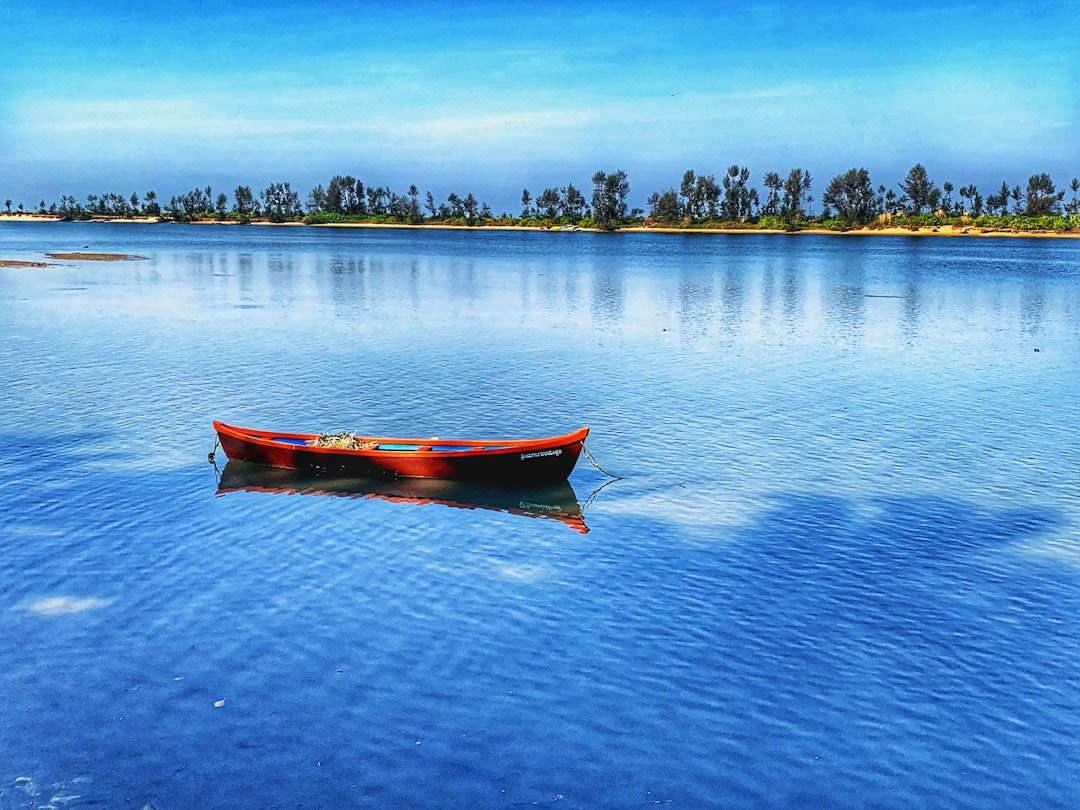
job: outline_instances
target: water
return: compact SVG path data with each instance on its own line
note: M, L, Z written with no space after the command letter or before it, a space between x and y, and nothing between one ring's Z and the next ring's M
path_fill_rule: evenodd
M1076 424L1080 415L1080 244L1069 240L566 234L2 223L0 259L43 260L45 251L89 250L144 255L145 260L0 269L0 698L0 808L631 807L903 807L1074 806L1080 798L1080 497ZM565 491L499 494L471 489L385 491L364 482L318 481L208 461L214 418L254 427L451 436L540 436L590 425L589 449L615 482L582 460Z

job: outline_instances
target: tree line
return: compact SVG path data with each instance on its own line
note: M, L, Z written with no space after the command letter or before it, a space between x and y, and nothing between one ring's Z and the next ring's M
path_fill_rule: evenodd
M751 224L760 227L790 229L810 225L838 229L878 224L935 225L957 221L990 227L1007 226L1065 230L1080 227L1080 178L1070 181L1071 199L1065 201L1066 190L1058 190L1047 172L1030 176L1026 188L1003 181L999 190L984 196L974 184L959 187L947 181L938 186L922 164L916 163L895 189L874 185L866 168L853 168L832 178L821 193L821 214L810 215L812 178L805 169L792 169L785 178L774 172L764 174L765 197L749 184L749 168L731 165L717 183L714 175L701 176L688 169L677 192L674 187L650 196L648 218L657 223L692 225L697 224Z
M632 225L680 227L738 227L794 230L811 227L837 229L891 224L915 227L961 221L978 227L1062 230L1080 229L1080 179L1072 179L1067 190L1057 188L1048 173L1033 174L1024 187L1006 182L986 196L973 184L957 187L948 181L936 185L922 164L916 163L894 189L874 184L866 168L853 168L832 178L820 193L821 212L813 214L812 174L798 167L783 175L769 171L762 177L762 192L750 184L750 169L734 164L719 176L686 170L679 185L649 195L646 209L629 207L629 180L624 170L594 172L590 197L572 184L546 188L534 196L527 188L522 190L520 215L493 214L490 206L470 193L451 193L441 202L412 184L404 195L382 186L371 186L350 175L338 175L310 190L303 202L289 182L273 182L256 194L249 186L236 186L231 198L207 185L161 202L154 191L126 196L114 193L88 194L84 203L69 194L47 207L43 198L35 211L27 211L21 202L13 212L11 198L4 201L6 213L32 213L74 220L109 218L155 218L178 222L219 221L330 224L355 222L404 224L576 226L610 229Z

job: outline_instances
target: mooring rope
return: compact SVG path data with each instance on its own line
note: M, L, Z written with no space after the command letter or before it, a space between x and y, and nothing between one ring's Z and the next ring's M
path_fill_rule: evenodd
M617 480L622 480L618 478L613 478L607 481L606 481L594 490L581 505L581 512L584 513L596 498L599 493L608 486L612 484Z
M598 463L591 454L583 442L582 445L582 451L585 456L594 467L604 474L613 479L621 480L624 478L609 472L602 467Z
M215 439L214 447L213 448L208 455L208 462L216 466L215 458L215 454L220 445L220 439Z

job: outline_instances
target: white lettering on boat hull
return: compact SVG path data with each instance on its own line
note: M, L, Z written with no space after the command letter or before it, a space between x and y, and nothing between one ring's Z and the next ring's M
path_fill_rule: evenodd
M561 455L563 451L560 447L556 449L527 453L522 453L520 458L523 460L541 457L553 456L557 456Z

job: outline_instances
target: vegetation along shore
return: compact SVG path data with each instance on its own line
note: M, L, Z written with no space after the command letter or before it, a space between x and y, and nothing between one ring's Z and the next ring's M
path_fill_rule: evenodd
M404 195L382 186L369 186L349 175L337 175L309 191L304 202L288 182L273 183L255 194L249 186L237 186L230 197L207 186L171 198L164 205L153 190L126 196L117 193L89 194L84 203L67 194L49 205L43 198L33 209L6 198L0 220L22 219L295 224L334 226L367 226L692 231L847 232L870 233L936 233L944 235L1049 235L1080 236L1080 179L1073 178L1066 189L1057 189L1048 173L1031 175L1025 188L1006 182L986 196L975 185L955 186L952 182L935 183L921 164L914 165L895 189L873 183L866 168L854 168L831 179L820 193L820 210L815 214L811 173L796 167L785 177L770 171L762 179L763 192L751 184L749 168L733 165L717 177L686 170L679 185L649 195L646 209L628 207L629 180L624 170L594 173L590 198L572 184L544 189L537 195L523 189L520 214L494 214L488 205L467 192L463 197L451 192L442 203L412 184Z

